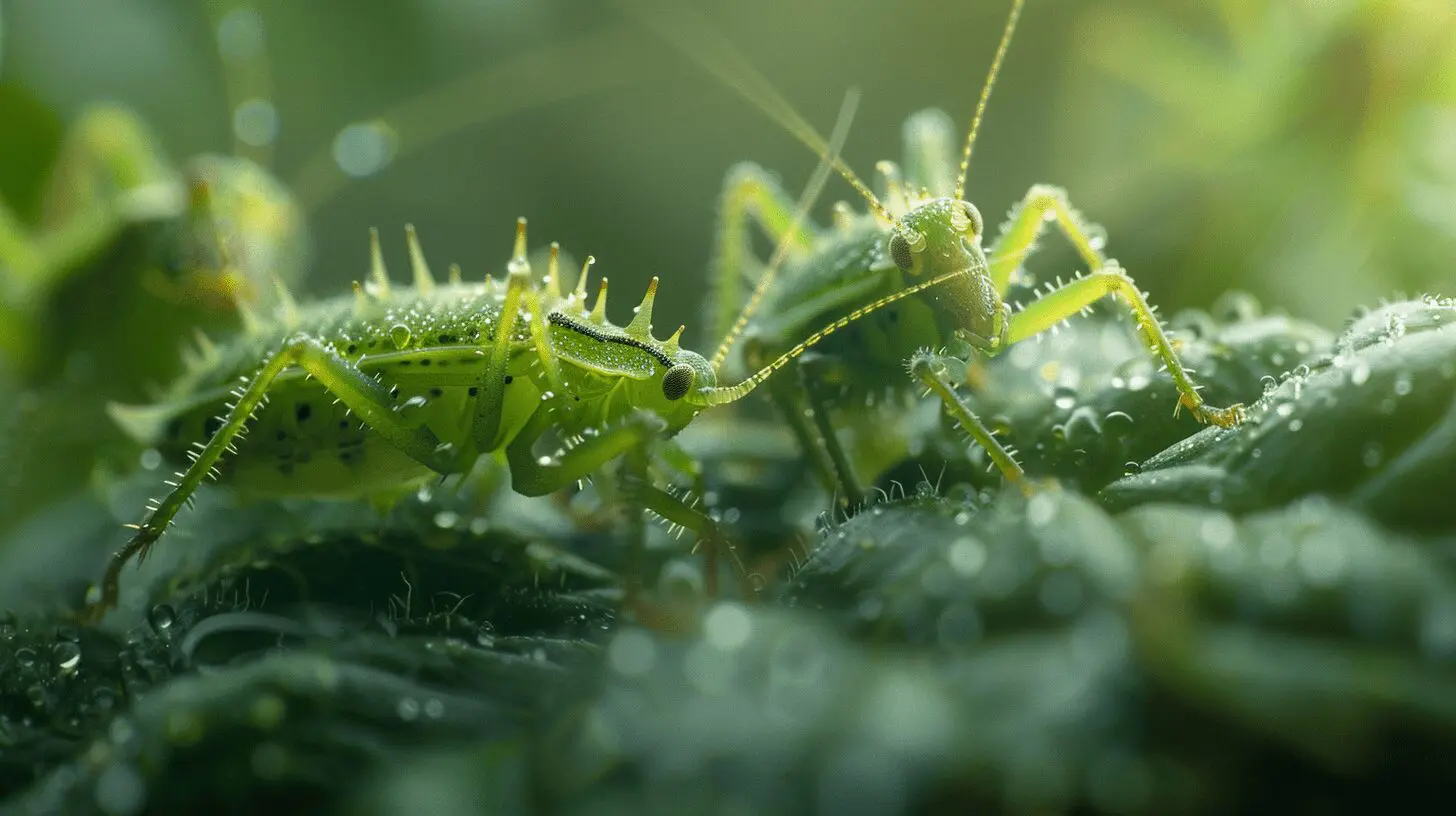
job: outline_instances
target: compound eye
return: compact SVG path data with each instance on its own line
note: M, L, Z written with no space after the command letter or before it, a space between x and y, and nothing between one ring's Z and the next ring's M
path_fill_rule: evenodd
M983 231L983 219L977 208L968 202L962 202L965 213L971 224L971 233L975 236L980 236Z
M891 236L888 247L890 256L896 265L903 271L910 271L913 265L913 258L910 243L903 235L897 232Z
M686 395L691 389L696 377L695 369L688 363L680 363L671 367L664 376L662 382L662 390L665 397L670 401L676 401Z

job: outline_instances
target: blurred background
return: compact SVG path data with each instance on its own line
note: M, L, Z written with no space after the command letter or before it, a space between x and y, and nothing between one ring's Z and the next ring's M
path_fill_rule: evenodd
M314 254L302 289L317 296L336 294L366 271L368 226L379 226L403 277L403 223L416 224L433 263L461 262L469 276L501 272L516 215L529 217L534 244L556 239L579 258L592 253L621 293L612 313L622 320L652 274L663 276L659 334L681 320L696 330L721 180L732 163L749 158L780 173L790 191L801 189L817 158L756 110L609 4L443 0L215 2L0 1L0 73L12 111L0 132L0 194L13 201L22 168L48 165L63 126L99 100L118 101L148 122L165 153L177 161L204 152L236 153L266 162L294 191L307 212ZM1456 5L1447 0L1033 0L1026 9L982 130L969 192L992 225L1035 182L1063 184L1082 211L1108 229L1110 249L1165 309L1206 304L1229 286L1251 290L1267 303L1333 326L1355 308L1398 292L1449 291L1456 240ZM1008 1L742 0L703 4L702 12L811 122L828 132L846 87L865 93L844 156L866 177L878 159L900 157L900 123L917 109L938 105L966 127L1009 6ZM1031 268L1047 277L1075 270L1074 257L1053 239ZM836 180L816 210L823 221L832 201L852 194Z

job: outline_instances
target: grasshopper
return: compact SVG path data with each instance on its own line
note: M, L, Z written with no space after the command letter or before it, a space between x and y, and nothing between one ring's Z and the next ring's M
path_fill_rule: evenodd
M369 280L352 294L300 308L283 289L276 319L250 318L247 331L226 345L203 345L162 403L144 407L113 406L113 417L135 437L153 441L166 459L188 463L114 558L82 617L95 621L116 605L121 571L132 558L142 558L209 477L251 494L351 497L387 495L442 475L467 473L481 455L503 453L516 492L528 496L551 494L622 458L633 503L704 538L716 536L714 522L680 497L648 482L648 447L654 440L675 434L706 409L741 400L792 360L856 321L952 277L946 273L878 299L836 319L735 385L719 385L717 368L703 356L680 346L684 325L663 342L651 334L657 279L651 283L628 325L619 328L606 318L607 279L588 308L587 284L593 259L588 258L573 289L563 289L555 244L543 283L535 281L527 255L526 222L520 219L505 280L464 283L456 266L445 284L435 281L413 229L406 230L414 282L408 288L391 285L375 233ZM549 436L563 447L556 455L538 455L536 447Z
M1180 395L1178 404L1200 422L1229 427L1241 421L1242 405L1220 408L1206 404L1145 297L1121 265L1102 254L1099 234L1072 206L1063 189L1035 184L1011 213L1000 234L983 249L984 223L979 210L964 196L975 140L1025 0L1014 1L956 164L955 138L948 116L934 109L915 114L906 122L906 171L889 161L878 164L885 195L877 197L842 160L830 163L870 206L866 214L839 203L832 229L800 229L790 196L759 166L745 163L730 171L723 191L714 270L715 304L709 314L724 339L711 360L727 361L737 339L743 339L741 356L750 367L780 356L815 326L830 323L879 299L948 276L949 281L859 321L794 362L798 378L780 378L767 390L827 484L851 505L864 495L852 461L828 415L832 398L853 406L907 390L905 368L925 393L935 393L956 423L984 450L1008 482L1028 492L1031 484L1019 463L956 392L951 372L964 372L977 355L989 357L1052 328L1110 294L1125 303L1134 316L1138 335L1169 373ZM678 9L654 5L650 13L639 6L627 9L771 117L824 158L825 142L734 49ZM1054 223L1088 265L1090 272L1049 290L1016 311L1005 300L1014 278L1047 224ZM768 262L741 310L742 282L759 263L752 259L750 233L755 226L784 248L783 263Z

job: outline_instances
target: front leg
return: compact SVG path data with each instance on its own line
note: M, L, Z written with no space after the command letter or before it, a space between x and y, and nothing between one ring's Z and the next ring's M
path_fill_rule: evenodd
M1237 404L1228 408L1216 408L1205 403L1189 373L1181 363L1155 315L1135 283L1115 261L1109 261L1099 271L1075 280L1041 296L1013 315L1008 340L1012 344L1036 335L1077 314L1086 307L1107 295L1116 295L1131 308L1139 335L1149 349L1162 363L1171 376L1180 395L1175 411L1182 406L1188 408L1199 422L1211 423L1221 427L1233 427L1243 420L1243 404Z
M998 294L1005 297L1011 278L1034 248L1041 233L1048 223L1054 223L1088 265L1090 271L1099 271L1106 261L1101 252L1100 240L1093 237L1098 229L1072 207L1064 190L1047 185L1035 185L1013 209L1009 220L987 253L992 281Z
M948 361L943 355L922 350L911 357L908 366L910 373L941 400L947 412L973 441L987 452L993 463L1002 473L1007 482L1028 495L1032 494L1032 487L1019 463L1015 459L1013 451L1002 445L955 391L946 373Z

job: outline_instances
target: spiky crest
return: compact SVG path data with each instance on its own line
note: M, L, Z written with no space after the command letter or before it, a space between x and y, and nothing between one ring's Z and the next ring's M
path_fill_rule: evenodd
M560 244L554 241L550 244L547 281L549 294L552 298L559 300L562 296L559 268Z
M520 272L529 273L531 269L527 254L527 221L525 217L519 217L516 224L515 237L512 257L508 264L508 272L513 274Z
M625 327L625 331L629 336L642 340L651 340L651 324L653 309L659 278L654 276L649 283L645 294L639 306L634 310L635 314L631 322Z
M387 298L390 292L390 283L386 266L384 260L379 235L377 228L370 227L370 275L364 286L366 292L378 299Z
M420 242L413 224L406 224L405 228L414 284L418 293L422 295L429 295L435 291L436 284L427 264Z
M589 318L593 322L601 324L607 324L606 313L606 306L608 291L608 279L604 276L600 282L599 290Z
M583 313L587 312L586 302L587 296L586 289L589 278L589 273L591 268L595 262L594 256L588 255L583 263L579 277L572 295L572 299Z

